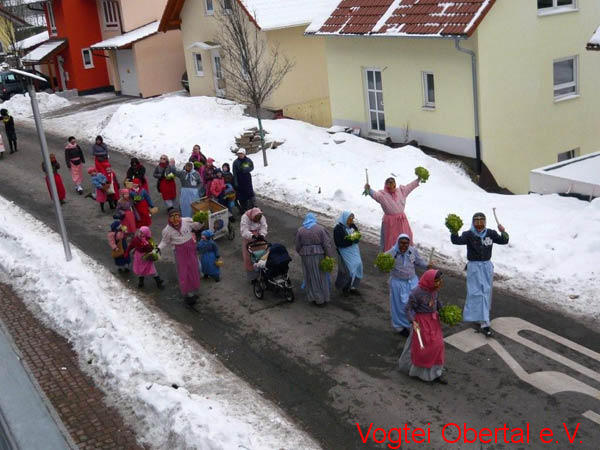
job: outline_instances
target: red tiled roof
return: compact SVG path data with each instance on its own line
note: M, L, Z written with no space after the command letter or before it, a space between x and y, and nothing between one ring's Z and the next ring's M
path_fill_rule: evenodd
M316 34L353 34L364 35L368 34L406 36L416 35L437 36L470 36L493 5L495 0L348 0L342 0L337 7L321 25Z

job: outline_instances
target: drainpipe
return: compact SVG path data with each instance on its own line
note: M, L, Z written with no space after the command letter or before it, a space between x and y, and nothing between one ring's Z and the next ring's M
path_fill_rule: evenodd
M454 39L456 50L471 56L472 70L472 85L473 93L474 115L475 143L476 155L477 173L480 175L482 171L481 148L480 143L480 132L479 109L479 101L477 69L477 61L475 52L471 50L460 47L460 38L456 37Z

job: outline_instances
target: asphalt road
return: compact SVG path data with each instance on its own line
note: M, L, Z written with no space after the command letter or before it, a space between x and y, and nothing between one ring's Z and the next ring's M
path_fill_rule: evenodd
M496 351L487 345L466 353L451 345L445 345L449 385L428 384L404 376L395 369L405 340L390 330L387 278L373 269L372 262L377 252L375 246L363 242L361 249L365 263L365 275L360 296L342 297L335 293L327 308L314 308L306 302L299 288L301 281L299 258L291 249L295 232L302 220L270 205L264 200L259 202L269 223L269 240L287 245L293 259L290 273L296 293L296 303L284 303L272 293L267 293L263 301L255 301L242 269L240 239L218 241L225 262L221 283L206 281L202 286L197 314L183 307L177 288L174 266L168 259L157 264L160 274L167 282L167 288L161 293L148 281L143 292L144 298L180 324L190 336L215 353L227 367L253 385L276 404L328 449L397 448L398 443L375 443L370 434L364 444L355 424L360 424L365 435L372 422L374 428L430 427L430 442L418 443L402 440L402 448L455 449L549 448L540 441L540 429L549 428L555 431L554 448L600 449L600 424L581 416L586 411L600 412L600 399L574 392L544 393L533 381L525 382L518 378ZM526 372L551 371L548 380L560 380L555 372L562 372L596 390L600 389L600 342L600 334L572 319L541 309L534 302L495 291L492 317L518 317L593 350L585 356L534 332L525 331L520 334L558 354L573 360L589 370L587 376L503 335L498 335L496 340ZM41 157L34 130L19 126L19 153L0 159L0 193L56 230L55 217L40 167ZM62 207L71 242L116 273L105 238L111 219L111 212L101 213L96 203L74 193L68 170L64 166L60 172L68 191L67 204ZM448 443L442 437L442 427L451 422L477 429L502 427L505 423L512 428L530 426L530 443L505 445L500 431L498 443ZM447 276L441 294L443 302L464 304L465 278ZM166 222L165 210L151 180L151 195L161 209L152 226L156 238ZM121 179L129 162L125 155L113 151L111 162ZM49 146L63 164L63 138L48 135ZM126 286L135 288L137 280L132 276L119 275ZM569 444L563 422L571 433L580 424L573 444ZM448 337L469 327L459 326L443 330ZM459 436L451 425L445 432L448 439ZM147 171L152 172L154 164L146 161ZM381 442L384 435L380 429L375 437ZM395 442L399 438L395 430L391 435Z

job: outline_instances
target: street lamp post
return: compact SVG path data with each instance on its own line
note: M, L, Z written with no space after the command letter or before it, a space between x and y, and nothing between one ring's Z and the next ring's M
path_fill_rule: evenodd
M45 79L34 74L24 71L16 69L10 69L10 71L18 75L24 79L27 85L28 95L29 93L35 123L41 147L42 156L47 170L47 176L49 183L56 215L63 244L66 261L70 261L72 258L67 232L62 213L61 205L59 201L58 194L50 160L46 138L42 123L35 91L33 83L33 79L44 81Z

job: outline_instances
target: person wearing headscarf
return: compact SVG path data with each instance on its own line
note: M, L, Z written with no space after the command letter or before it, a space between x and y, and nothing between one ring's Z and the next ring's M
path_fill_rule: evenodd
M105 167L107 181L106 188L106 193L108 202L111 209L115 209L119 195L120 188L117 177L113 170L111 166Z
M125 256L129 257L130 253L133 252L133 272L138 278L138 288L144 288L144 280L146 276L152 276L155 280L158 289L162 289L164 282L157 273L152 255L156 250L156 245L152 237L150 227L143 226L138 229L125 252Z
M192 153L188 161L195 165L196 166L195 162L199 163L197 168L196 169L199 173L200 171L202 166L206 165L207 161L207 159L205 155L201 152L201 148L200 145L196 144L193 148Z
M242 254L245 268L248 280L253 281L259 276L253 265L248 250L248 244L256 239L265 238L268 232L268 226L267 221L262 212L259 208L255 207L245 212L242 216L240 222L240 234L242 238Z
M330 274L320 270L319 264L325 256L334 257L335 254L331 240L329 235L324 227L317 223L316 217L313 213L309 212L305 217L303 224L297 231L295 239L295 250L301 256L304 279L303 286L306 290L307 297L308 301L313 303L318 306L325 306L330 299L331 283L330 278Z
M120 197L117 203L117 210L115 215L120 221L121 225L125 227L125 235L132 236L137 230L136 222L139 222L139 216L136 218L137 211L134 207L134 203L128 189L120 189L119 193Z
M412 326L410 334L406 342L401 356L399 360L399 370L412 377L416 377L429 382L434 381L444 384L448 384L443 374L445 355L444 341L441 324L438 312L442 305L438 298L438 294L442 284L442 274L439 270L429 269L422 276L416 288L411 292L406 309L406 315Z
M158 247L161 252L168 248L173 248L174 252L180 291L184 297L186 304L193 305L197 302L197 292L200 287L200 277L199 266L196 253L196 246L194 236L194 231L201 230L202 224L198 222L194 222L190 217L182 217L180 211L176 209L171 209L168 214L168 224L162 231L162 238Z
M341 214L334 229L334 241L339 257L338 272L335 284L337 289L341 289L345 295L351 292L356 292L361 280L363 276L363 266L358 241L349 239L354 233L358 233L358 228L354 221L354 214L349 211L344 211Z
M200 175L197 171L193 170L194 166L191 162L186 163L183 170L178 170L175 166L175 162L172 158L170 161L170 169L179 179L181 184L180 197L180 208L182 217L192 218L193 212L191 204L200 199L200 191L202 188L202 180Z
M157 189L160 193L167 208L168 209L173 208L177 193L177 187L174 179L168 179L167 176L173 173L170 168L167 155L161 155L159 163L155 168L153 175L157 182Z
M76 191L80 196L83 192L83 166L85 163L85 158L82 150L76 141L75 137L70 136L65 147L65 160L67 167L70 170L71 176L76 188Z
M394 257L395 263L389 277L391 323L395 331L408 338L410 330L410 322L406 315L405 309L411 292L417 287L419 281L415 269L417 267L425 268L429 265L421 258L416 248L410 245L410 237L406 234L401 234L398 238L396 244L391 249L386 252Z
M482 332L487 337L493 336L493 331L490 326L490 314L492 298L493 271L494 267L491 261L493 244L506 245L509 241L509 236L505 229L502 225L498 225L499 234L494 230L486 228L486 218L483 213L477 212L473 216L470 230L464 232L460 235L451 233L451 242L456 245L467 245L467 296L463 312L463 321L478 323Z
M141 187L141 182L138 178L132 180L132 187L130 191L130 196L133 201L133 206L135 210L136 226L138 228L142 226L151 226L152 222L151 215L151 208L155 207L148 192Z
M126 179L131 182L136 178L140 180L142 189L144 189L148 192L150 192L149 186L145 175L146 173L145 167L140 163L139 159L134 157L130 161L130 166L127 170L126 175Z
M381 205L384 213L382 220L380 240L380 251L385 252L395 245L397 236L401 234L407 234L413 244L413 234L408 220L404 211L407 197L415 188L419 186L419 177L407 185L397 187L395 179L390 177L385 182L384 189L379 191L373 191L367 183L365 189L373 199Z
M104 212L104 204L107 200L107 193L106 193L108 181L105 175L97 171L96 167L89 167L87 171L91 178L92 184L95 189L95 195L88 194L88 196L92 197L100 206L101 211Z
M246 150L242 148L237 151L237 158L233 163L232 169L234 180L234 187L240 207L240 213L242 214L249 209L253 208L255 204L255 194L253 189L252 176L251 172L255 169L252 160L246 156Z
M197 249L200 259L201 271L205 278L212 277L216 282L220 282L220 269L216 262L220 259L219 251L217 245L213 239L214 233L210 230L204 230L201 234L201 238L197 244Z
M98 172L106 176L106 168L110 166L109 158L108 149L106 145L103 141L102 136L98 135L92 148L92 154L94 157L95 163L95 167Z
M218 169L214 165L215 160L213 158L209 157L206 162L206 164L202 166L200 170L200 174L202 178L203 185L206 193L208 193L210 184L215 177L215 171Z
M61 204L64 204L65 202L66 193L62 179L58 171L60 169L60 165L56 159L56 156L52 153L49 155L51 164L51 170L55 183L59 200ZM45 179L49 194L52 199L52 194L48 171L45 162L42 162L42 169L45 174Z
M123 226L120 221L116 220L112 222L109 233L108 231L107 237L108 243L111 249L111 256L112 256L119 273L124 272L129 272L130 257L125 255L127 248L126 233L123 229Z

